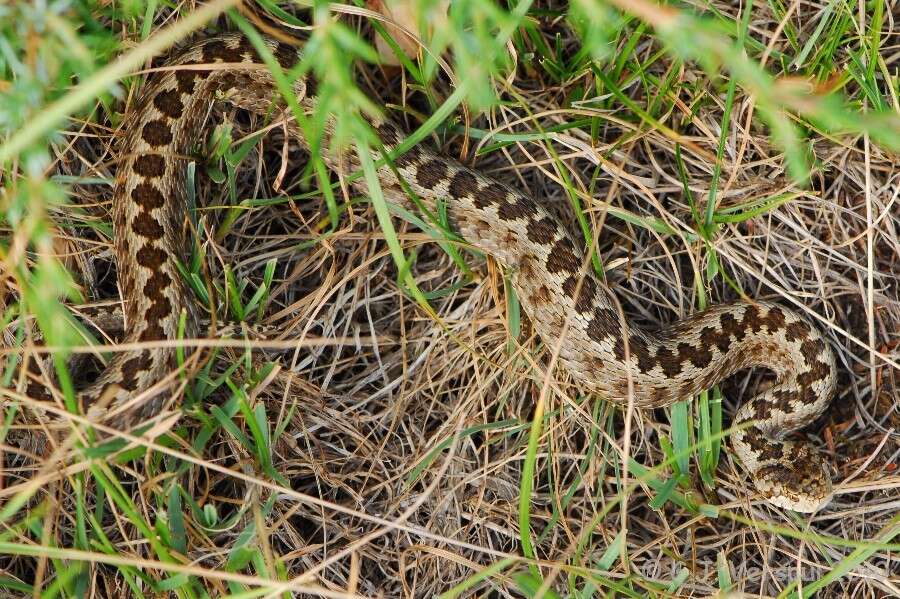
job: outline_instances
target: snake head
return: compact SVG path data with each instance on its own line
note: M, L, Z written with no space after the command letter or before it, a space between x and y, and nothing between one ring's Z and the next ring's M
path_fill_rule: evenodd
M782 458L770 462L759 469L753 477L755 484L768 502L779 507L805 513L813 513L825 506L832 498L833 490L830 476L825 462L820 454L812 447L804 443L786 442L783 448Z

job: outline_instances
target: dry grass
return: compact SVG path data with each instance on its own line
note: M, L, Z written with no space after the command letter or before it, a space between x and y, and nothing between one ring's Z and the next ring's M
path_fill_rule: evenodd
M249 340L202 352L208 362L189 362L191 396L203 403L180 413L184 392L173 393L171 427L132 462L87 461L73 448L31 465L6 446L1 543L8 544L0 586L21 594L103 597L166 594L166 583L184 597L218 596L263 588L253 597L302 595L426 597L458 589L460 596L591 596L594 588L618 596L703 596L731 590L756 594L807 593L826 575L819 596L885 597L900 593L896 553L900 480L897 474L900 372L900 159L866 137L809 131L816 166L808 185L793 184L780 151L757 122L754 99L738 88L732 100L698 68L657 54L662 46L646 33L636 39L617 81L620 92L651 116L642 120L616 97L573 103L579 89L599 84L588 70L558 82L524 57L515 77L494 83L505 104L473 118L467 145L460 128L425 142L537 197L576 232L571 198L578 196L611 285L634 321L656 326L737 295L722 276L708 276L710 259L750 298L773 298L816 319L840 357L839 395L830 411L806 431L823 445L835 464L838 495L826 510L806 519L756 500L750 481L725 444L712 488L700 481L698 457L676 456L646 481L622 478L623 446L638 464L655 467L672 457L662 450L704 420L699 410L669 416L665 410L632 413L579 391L561 370L548 368L551 351L511 309L502 272L490 260L463 250L471 277L419 228L395 219L403 249L417 255L411 274L438 316L432 319L399 287L397 270L369 202L358 201L333 230L323 225L324 200L292 179L307 159L270 133L244 159L234 182L237 199L273 198L246 206L221 243L213 235L228 211L209 207L199 212L209 276L224 298L226 266L254 292L274 259L274 278L260 317L228 325L232 338ZM69 203L49 210L57 227L54 248L95 303L117 297L107 226L117 131L103 116L74 124L53 150L53 174L77 178ZM768 200L760 215L720 224L708 245L701 241L680 172L704 212L721 138L724 142L715 213L719 218ZM366 66L359 81L370 96L428 114L422 95L401 84L397 72ZM748 33L774 54L797 54L771 6L754 7ZM581 46L570 28L534 9L535 28L545 42L569 57ZM722 386L726 416L765 379L758 371L735 377ZM827 5L801 2L785 21L807 40ZM198 174L197 193L207 207L231 205L228 188ZM896 22L884 22L880 56L893 73L899 64ZM212 117L232 123L237 141L265 124L229 111ZM268 457L247 423L252 414L272 434ZM14 510L8 500L30 484L40 486L30 502ZM527 532L518 502L532 467ZM534 418L541 430L534 458L527 453ZM438 99L453 92L445 77L430 89ZM12 427L36 418L27 402ZM646 64L651 77L630 77L635 64ZM527 561L523 536L531 539L536 559ZM282 170L288 173L281 191L272 184ZM737 13L727 3L714 3L723 14ZM667 235L641 224L665 223ZM834 65L848 61L837 47ZM672 76L672 85L647 87ZM223 306L217 318L234 320Z

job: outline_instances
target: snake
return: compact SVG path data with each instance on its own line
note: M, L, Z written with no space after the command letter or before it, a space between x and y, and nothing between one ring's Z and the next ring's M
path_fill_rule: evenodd
M772 302L747 300L719 304L656 329L634 326L624 318L615 296L593 270L578 243L538 200L419 143L404 152L394 152L407 137L402 128L387 118L370 117L370 126L380 142L367 149L377 168L378 183L387 201L407 205L412 197L423 211L444 209L449 225L470 245L495 259L504 269L539 338L558 352L558 361L576 385L613 402L654 409L693 397L744 368L761 367L774 372L775 382L740 405L734 417L730 443L762 498L777 507L811 513L827 505L833 494L828 462L811 442L787 437L822 415L836 391L836 357L818 329L797 312ZM193 149L203 140L211 107L221 101L273 120L290 114L270 67L286 70L296 65L303 53L292 44L266 37L252 41L242 34L206 35L172 52L160 68L152 69L124 121L112 205L114 255L127 327L124 342L139 348L116 353L93 381L78 393L82 411L122 427L132 427L160 411L167 374L170 384L175 350L158 342L197 335L197 307L177 266L191 239L185 176ZM317 78L308 72L291 83L290 91L303 111L312 111L316 101ZM341 172L360 165L359 153L318 151L327 167ZM311 145L295 124L289 131L307 151ZM368 184L362 179L354 184L365 193Z

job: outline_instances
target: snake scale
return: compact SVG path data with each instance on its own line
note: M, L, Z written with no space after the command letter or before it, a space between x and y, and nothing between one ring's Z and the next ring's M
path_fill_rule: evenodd
M794 311L762 301L722 304L654 331L635 329L621 318L615 298L584 263L583 253L557 221L534 199L419 144L377 171L387 200L404 203L410 189L427 208L444 201L451 225L472 245L497 259L509 272L513 286L541 338L548 344L559 343L559 362L582 387L618 403L632 399L639 408L661 407L704 391L740 369L763 366L776 374L776 384L744 403L736 414L731 444L763 497L777 506L810 513L827 504L833 492L824 460L810 444L784 440L784 436L819 417L833 396L836 383L834 355L818 331ZM114 192L113 219L120 291L124 301L128 344L176 339L180 314L188 310L187 338L197 334L191 297L175 265L186 246L186 169L191 149L201 138L212 102L224 101L271 118L277 87L251 43L241 35L227 34L203 39L186 47L150 75L126 123ZM171 372L173 349L154 348L117 353L99 377L79 396L84 410L118 425L131 427L160 409L160 393L143 393ZM283 69L295 64L299 56L292 46L268 38L264 43ZM405 139L401 129L387 120L372 124L388 152ZM294 83L294 92L304 110L314 105L315 82L307 77ZM330 168L354 166L354 158L322 155Z

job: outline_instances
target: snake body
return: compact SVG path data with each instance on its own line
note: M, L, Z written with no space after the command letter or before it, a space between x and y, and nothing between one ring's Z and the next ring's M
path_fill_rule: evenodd
M614 297L586 265L581 250L557 221L534 199L418 144L377 171L387 200L405 202L411 190L428 209L443 201L452 227L475 247L492 256L510 272L512 285L541 338L549 345L559 343L559 362L582 387L619 403L632 399L638 407L658 407L693 396L739 370L758 365L772 370L778 379L772 387L743 404L736 416L732 445L763 497L776 505L800 511L813 511L827 503L833 492L824 462L812 445L781 440L785 434L806 425L822 413L835 393L835 359L819 332L798 314L781 306L764 302L723 304L654 331L636 329L622 319ZM186 241L185 173L191 148L201 137L209 108L216 99L271 117L276 85L252 44L240 35L222 35L201 40L185 48L149 77L127 121L115 186L113 210L115 253L129 334L125 342L148 343L177 338L181 311L188 310L186 337L196 335L193 303L176 267ZM132 425L160 409L159 393L145 392L172 371L172 350L156 348L117 354L98 379L80 395L84 409L122 425ZM387 120L372 124L386 151L392 151L405 138L401 130ZM296 49L275 40L265 40L268 50L285 69L298 61ZM294 82L294 92L304 109L312 107L314 91L311 79ZM354 159L322 155L329 167L353 165Z

